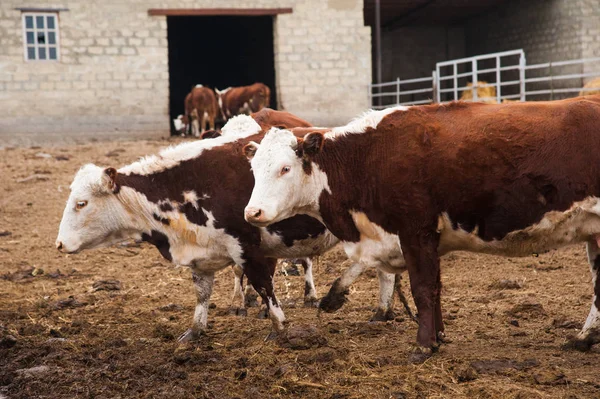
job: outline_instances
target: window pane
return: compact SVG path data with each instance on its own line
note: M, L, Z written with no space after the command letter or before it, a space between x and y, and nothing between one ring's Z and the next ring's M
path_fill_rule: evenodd
M27 16L25 17L26 27L28 29L33 29L33 17L31 16Z
M56 47L49 47L49 59L54 60L58 59L57 58L57 54Z
M56 33L54 32L48 32L48 43L51 44L56 44Z
M37 34L37 38L38 44L45 44L46 42L45 34L42 32L38 32Z
M44 17L42 16L37 16L36 19L36 25L37 29L40 29L44 28Z
M35 47L27 47L27 59L31 60L35 60Z
M54 24L55 18L54 16L47 16L47 28L50 29L54 29L55 27L55 22Z
M38 59L43 60L47 59L46 58L46 49L41 47L39 48L38 49Z
M27 44L34 44L34 35L33 31L27 31L26 34L27 40Z

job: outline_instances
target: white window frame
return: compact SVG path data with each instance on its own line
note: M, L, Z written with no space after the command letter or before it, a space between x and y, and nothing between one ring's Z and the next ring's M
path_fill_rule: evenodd
M56 62L60 61L60 37L58 12L22 12L22 29L23 35L24 57L25 61L46 62ZM37 33L43 33L46 39L44 44L38 44L37 39ZM44 28L37 28L37 17L42 16L44 17ZM52 45L48 43L49 32L54 32L56 43ZM34 38L33 46L27 42L27 32L33 32ZM26 17L33 17L33 28L27 28L26 23ZM46 52L46 59L39 59L39 48L44 48ZM29 58L28 53L28 47L34 47L35 51L35 58ZM48 29L48 17L54 17L54 29ZM56 48L56 59L50 59L50 47Z

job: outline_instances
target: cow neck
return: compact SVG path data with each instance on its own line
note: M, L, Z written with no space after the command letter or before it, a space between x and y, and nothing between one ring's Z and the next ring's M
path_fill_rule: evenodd
M354 223L351 212L365 212L369 205L367 201L371 196L369 190L367 170L371 170L373 161L369 155L370 146L366 140L366 146L353 144L357 141L364 141L365 133L342 135L326 139L322 151L313 158L314 167L309 172L313 184L323 187L323 179L329 186L321 191L318 202L319 213L324 223L332 233L343 241L356 242L360 240L360 234Z

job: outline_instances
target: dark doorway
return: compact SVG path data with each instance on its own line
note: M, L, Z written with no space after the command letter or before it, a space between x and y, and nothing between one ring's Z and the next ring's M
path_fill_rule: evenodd
M271 108L277 108L276 97L274 56L273 16L167 16L168 34L170 101L171 128L173 119L184 112L184 98L197 83L212 88L224 89L231 86L241 86L259 82L266 84L271 90Z

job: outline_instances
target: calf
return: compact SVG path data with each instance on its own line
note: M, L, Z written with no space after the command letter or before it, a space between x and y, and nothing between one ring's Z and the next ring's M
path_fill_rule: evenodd
M222 117L225 121L234 116L241 114L248 114L260 111L262 108L269 107L270 101L270 91L269 87L262 83L255 83L248 86L234 87L230 87L221 91L217 90L218 102Z
M600 281L597 277L600 261L600 180L597 165L600 161L600 95L561 101L496 105L459 102L426 106L400 107L370 112L346 126L307 134L301 139L289 131L269 132L260 145L250 142L245 151L250 157L256 183L245 213L246 220L258 226L264 226L298 213L304 213L321 219L332 233L345 242L359 242L376 227L399 237L419 315L418 341L422 355L428 356L444 335L440 298L441 288L439 255L458 249L514 256L524 256L586 241L595 295L587 321L573 342L576 347L585 348L600 341Z
M184 121L182 117L180 126L186 126L186 132L190 132L197 138L206 130L207 124L210 129L215 129L215 120L219 112L218 103L214 91L207 87L200 85L196 85L186 97L184 102L185 112L185 118L188 121Z

